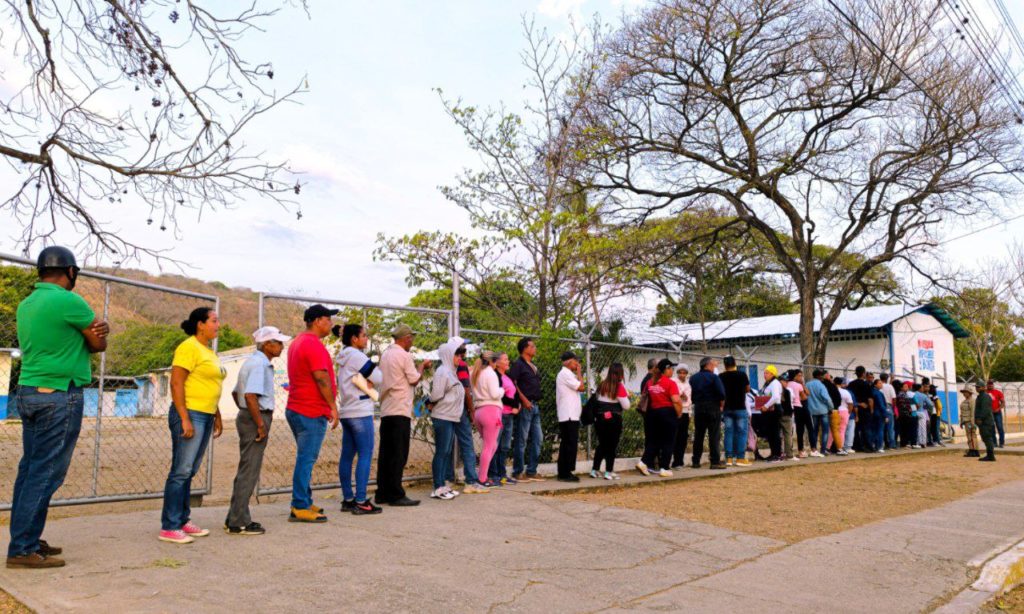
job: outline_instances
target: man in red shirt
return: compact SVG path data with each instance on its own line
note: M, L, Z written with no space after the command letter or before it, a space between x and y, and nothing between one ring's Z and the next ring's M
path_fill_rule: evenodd
M1005 399L1003 393L995 388L995 382L990 379L987 382L987 392L992 398L992 409L995 420L995 423L998 436L998 447L1003 448L1005 444L1005 435L1003 411L1005 404Z
M293 491L289 521L319 523L328 521L322 509L312 504L311 475L329 424L332 429L338 426L338 413L335 399L337 393L332 358L321 340L332 331L331 317L339 312L317 304L305 310L304 317L307 329L293 340L288 349L287 369L289 382L286 418L296 441L296 458L293 476Z

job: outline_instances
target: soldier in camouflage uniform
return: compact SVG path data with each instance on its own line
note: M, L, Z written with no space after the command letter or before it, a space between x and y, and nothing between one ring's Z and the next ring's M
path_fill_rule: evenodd
M960 425L964 430L967 438L968 450L963 457L980 457L977 440L977 426L974 421L974 391L967 385L961 392L963 396L963 401L960 405Z
M987 452L986 456L980 458L979 461L995 461L994 449L995 447L995 421L992 409L992 398L988 393L983 383L979 383L976 388L978 396L975 406L974 415L974 421L979 430Z

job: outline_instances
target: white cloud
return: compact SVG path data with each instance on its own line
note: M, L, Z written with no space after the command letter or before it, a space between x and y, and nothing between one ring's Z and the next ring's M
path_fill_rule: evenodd
M540 0L537 8L537 12L548 17L557 18L568 16L579 16L583 5L585 4L587 0Z

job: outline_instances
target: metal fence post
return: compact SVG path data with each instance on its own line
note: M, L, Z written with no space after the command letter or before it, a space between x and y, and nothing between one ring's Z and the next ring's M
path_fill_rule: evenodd
M105 384L106 356L106 350L100 356L98 390L97 413L95 428L92 482L92 494L95 498L98 494L98 483L101 458L103 400ZM110 282L106 281L104 285L104 299L102 317L103 322L108 320L110 296Z
M585 339L585 353L586 375L588 394L595 393L592 365L591 340L591 333ZM592 438L593 426L588 424L586 436L586 459L591 461L592 447Z
M207 453L206 478L207 485L206 490L206 494L212 494L213 490L213 475L215 439L211 437L209 443ZM215 298L214 310L220 317L220 297ZM218 348L218 339L214 337L212 345L213 352L217 352ZM199 495L198 504L201 505L203 495ZM262 293L260 297L262 303ZM262 316L262 309L260 311Z
M460 304L461 300L460 289L460 275L457 271L453 270L452 281L452 309L449 315L450 323L451 336L458 336L460 332Z

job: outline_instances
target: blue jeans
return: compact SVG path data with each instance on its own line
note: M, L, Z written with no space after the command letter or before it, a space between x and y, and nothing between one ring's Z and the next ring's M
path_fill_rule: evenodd
M887 407L885 411L885 417L886 423L884 429L884 443L886 448L891 449L896 448L895 425L895 418L893 410L891 407Z
M513 464L513 477L519 477L525 471L526 475L533 476L537 474L543 435L541 425L541 419L538 401L532 401L533 407L529 410L521 409L514 419Z
M194 430L193 437L186 439L182 437L182 420L172 403L168 416L168 421L172 444L172 452L171 465L165 486L161 519L161 529L166 530L180 530L190 519L191 479L198 473L213 430L214 414L188 410L188 415Z
M312 471L319 454L327 429L327 421L326 417L310 418L288 409L285 415L296 441L296 457L293 478L291 508L305 510L310 509L313 503L311 485Z
M993 414L994 416L996 429L998 436L998 446L1002 448L1005 444L1005 434L1003 412L1002 411Z
M885 422L887 415L891 410L886 409L882 410L877 409L872 413L871 424L872 446L875 450L879 450L883 449L885 441L886 426Z
M726 458L746 459L746 451L748 435L749 415L746 409L726 409L723 414L725 454Z
M502 427L498 441L498 448L495 455L492 460L488 473L489 479L496 480L507 478L507 460L510 454L512 443L513 428L515 415L511 414L502 414Z
M466 485L480 483L476 467L477 461L472 433L472 424L469 416L469 412L464 410L460 421L454 424L455 437L458 444L459 453L462 459ZM446 478L453 483L455 479L454 461L449 466Z
M367 489L371 468L374 445L374 420L372 416L367 416L356 418L344 418L340 420L342 428L342 446L339 464L339 475L343 499L347 501L353 500L352 477L352 470L353 460L358 454L358 460L356 466L356 489L354 495L355 501L362 502L367 500Z
M455 429L458 423L450 421L431 418L434 429L435 450L432 462L432 469L433 485L435 489L440 488L445 485L445 481L452 469L453 459L453 448L455 436Z
M829 417L827 413L825 414L813 414L810 416L811 420L811 430L809 440L811 448L823 453L827 451L827 443L829 432Z
M82 388L72 387L67 392L57 391L47 394L39 393L36 388L23 386L18 388L17 399L22 425L23 454L20 460L14 486L10 522L10 542L7 556L27 555L37 551L46 520L51 498L62 484L69 468L81 427L84 403Z

